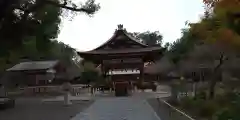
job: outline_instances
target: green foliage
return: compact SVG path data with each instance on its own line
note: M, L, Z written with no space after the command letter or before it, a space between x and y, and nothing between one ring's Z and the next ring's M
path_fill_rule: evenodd
M170 45L169 44L169 49L166 53L166 55L167 55L169 59L173 61L173 63L178 63L182 58L186 57L187 53L191 51L196 43L197 43L197 38L188 30L190 29L183 29L182 32L182 37L174 42Z
M95 82L98 80L99 80L100 75L99 74L97 71L85 71L81 72L81 79L80 77L81 83L88 84Z
M85 71L97 71L96 67L95 66L92 62L84 61L82 62L84 70Z
M181 104L183 108L188 109L192 109L192 105L193 106L195 101L194 100L192 97L185 97L181 99Z
M214 101L207 100L201 99L197 99L193 97L185 97L180 100L180 106L184 109L188 111L188 112L192 114L200 117L201 118L205 118L209 119L210 118L216 113L219 108L220 108L218 103Z
M93 63L86 61L85 61L82 66L83 66L83 72L82 70L80 79L81 83L89 84L92 83L96 83L102 81L103 81L102 77L100 73L95 67Z
M211 101L207 101L202 105L198 107L200 107L199 111L199 115L202 117L207 118L211 118L216 112L219 108L220 108L218 104L215 103L217 102Z
M213 120L230 120L228 119L235 120L239 120L240 118L239 112L240 108L240 97L239 93L231 93L230 96L229 95L225 97L231 97L229 98L232 100L228 101L228 105L227 106L225 105L226 106L221 106L221 110L220 108L219 111L215 114L213 118L215 119Z
M234 106L230 108L225 108L223 109L214 116L213 118L217 120L230 120L228 119L235 120L239 120L240 118L239 111L238 113L239 109L240 106L238 105L239 106Z
M100 8L99 4L95 4L95 0L87 0L85 4L78 6L71 0L1 0L0 5L0 37L1 41L0 48L0 72L7 68L17 63L21 58L33 60L48 59L58 59L62 60L67 63L73 59L76 55L75 50L68 46L60 42L54 41L57 37L59 32L59 25L61 21L60 17L63 15L64 17L70 13L65 14L67 10L90 14L91 15L95 13Z
M206 100L207 99L207 95L206 91L202 91L204 90L200 91L196 94L195 99L199 99Z
M0 37L2 41L1 48L4 46L5 53L7 53L9 48L10 49L21 49L23 46L23 42L31 40L33 37L36 41L36 45L37 49L39 49L43 48L42 45L46 47L47 47L47 43L51 42L49 40L57 37L58 31L58 25L60 22L60 15L61 13L60 8L52 7L48 5L42 5L40 1L33 2L26 0L28 1L16 3L15 4L15 8L9 9L11 8L6 8L8 12L5 14L4 18L0 18L1 20L0 24L1 26L0 33ZM25 8L30 10L28 11L24 11L16 8L20 8L23 7L27 7ZM9 4L14 4L14 3L9 2ZM13 2L13 0L10 1ZM7 50L5 49L8 48Z
M168 50L171 45L172 44L168 42L164 44L164 48L166 48Z
M4 17L2 16L0 24L2 26L0 29L0 35L1 43L0 47L1 51L0 58L6 58L6 61L2 61L4 65L10 60L10 66L19 62L19 59L23 58L35 60L39 59L42 56L48 53L50 49L51 40L57 37L59 28L61 11L60 8L54 7L47 5L40 5L39 1L33 2L27 1L16 3L15 4L14 8L11 9L5 8L7 12ZM32 8L31 11L24 11L15 8L20 8L22 7L26 7L26 9ZM12 4L17 1L10 0L8 4ZM6 68L0 66L2 70ZM10 7L9 5L5 7Z
M163 37L160 33L159 31L149 32L151 31L145 31L147 32L140 33L136 32L132 33L128 33L131 35L143 41L139 41L142 42L148 45L149 46L160 46L162 45L162 41Z
M209 87L209 96L214 96L214 90L217 84L219 78L218 77L222 67L220 66L224 64L228 57L232 55L236 57L239 53L240 37L239 38L240 32L239 26L240 24L239 19L240 13L239 0L204 0L205 4L209 7L201 21L195 24L190 24L190 28L184 31L182 36L179 40L172 44L166 54L172 60L176 63L181 59L185 57L189 51L197 45L202 44L212 46L216 46L216 48L220 50L214 50L215 53L210 53L212 57L214 62L217 60L220 62L212 69L211 75L211 79ZM191 112L195 112L193 114L207 119L220 120L240 120L240 115L237 113L240 109L240 99L237 87L240 85L235 83L238 83L234 81L235 85L230 85L232 89L223 88L225 92L220 96L213 97L209 100L205 100L206 93L201 93L197 95L195 99L186 98L181 100L181 106ZM232 71L227 71L232 73ZM226 86L226 84L223 85Z
M49 53L48 51L48 56L45 57L47 58L56 59L60 60L66 64L67 65L68 65L72 62L74 57L77 56L75 49L71 48L70 46L63 43L64 42L52 41L51 43L51 47Z
M240 116L238 113L238 112L240 109L240 97L239 93L234 92L230 92L217 97L214 99L210 100L200 99L202 98L185 97L180 100L180 107L181 107L190 113L197 116L201 118L204 118L216 120L229 120L227 119L235 120L239 120Z

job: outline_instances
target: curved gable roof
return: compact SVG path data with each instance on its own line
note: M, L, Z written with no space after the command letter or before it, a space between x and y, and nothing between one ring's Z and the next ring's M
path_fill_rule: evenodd
M122 38L118 38L120 37L124 37L124 40L129 40L136 45L140 46L142 48L148 47L149 46L145 44L140 42L138 39L128 34L126 30L120 27L119 26L121 25L119 25L117 31L116 29L112 37L104 43L98 47L93 50L93 51L98 50L100 50L104 48L109 45L115 41L116 41Z

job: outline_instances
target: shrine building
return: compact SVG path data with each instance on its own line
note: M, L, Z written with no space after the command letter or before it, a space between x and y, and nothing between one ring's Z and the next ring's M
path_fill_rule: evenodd
M112 37L104 43L98 47L90 51L80 52L78 52L79 56L83 58L84 60L93 62L95 64L101 67L102 74L105 78L110 79L114 82L119 81L144 81L144 66L146 63L150 63L160 59L165 50L166 49L159 46L155 47L149 46L143 43L139 39L135 38L129 34L128 33L123 27L124 26L120 24L116 30L115 31ZM116 71L123 71L121 72L123 73L119 72L116 75ZM126 71L125 73L123 72ZM128 72L131 71L133 72Z

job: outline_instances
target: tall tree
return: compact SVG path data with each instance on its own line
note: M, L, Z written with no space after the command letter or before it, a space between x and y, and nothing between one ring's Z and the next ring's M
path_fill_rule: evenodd
M89 0L84 4L78 6L70 0L0 0L0 37L1 41L0 48L0 53L1 65L12 64L17 61L18 58L23 57L31 59L39 59L39 57L46 57L48 53L51 54L52 45L52 41L57 37L59 30L60 19L61 15L66 16L67 11L72 11L89 14L90 15L94 14L99 8L99 4L96 4L94 0ZM2 69L6 68L0 66Z
M172 62L176 64L178 63L180 59L184 58L193 48L196 43L197 45L197 38L188 30L190 29L182 29L182 37L179 39L173 42L169 47L168 52L167 50L166 54L171 61L174 61Z
M51 45L51 51L50 51L48 56L46 57L49 58L54 59L58 59L62 61L66 64L68 64L73 61L73 59L76 55L76 50L72 48L68 45L64 44L63 42L53 41Z
M10 51L24 52L24 47L35 44L35 46L39 51L44 52L49 46L52 40L56 38L59 30L60 16L63 15L65 16L66 10L79 12L84 13L91 15L100 8L98 3L96 5L94 0L89 0L84 4L78 6L70 0L0 0L0 37L1 41L0 50L0 57L6 57L10 55Z
M94 65L93 63L86 61L82 63L83 71L81 73L81 83L88 84L96 82L100 80L102 80L101 77L101 75Z
M213 98L215 92L214 91L215 86L217 82L217 81L214 76L217 75L218 72L221 67L230 55L230 53L235 55L239 54L240 36L240 21L239 23L240 15L240 5L240 1L238 0L204 0L203 2L206 4L207 8L208 8L204 18L198 23L192 24L191 25L190 31L201 40L206 44L211 44L218 47L220 49L218 58L215 60L219 62L218 63L213 70L214 71L213 78L210 83L210 98Z
M130 33L131 35L139 39L140 41L141 42L142 42L150 46L160 46L162 45L162 41L163 37L160 33L159 31L149 32L151 31L145 31L147 32L140 33L138 32Z
M84 3L86 4L80 3L77 5L72 1L74 0L1 0L0 3L0 21L1 21L13 10L17 9L22 11L24 15L28 15L33 11L41 9L42 6L46 5L50 5L54 7L58 7L66 9L71 11L82 12L89 14L93 14L100 8L99 4L95 4L95 0L89 0ZM36 3L38 4L35 4Z
M92 14L97 10L99 9L99 5L95 4L94 0L89 0L83 5L79 8L74 3L69 0L3 0L0 2L0 6L5 6L0 8L1 13L0 14L0 37L2 41L1 48L7 50L5 49L9 49L18 48L22 46L22 42L25 38L26 37L31 36L35 36L40 34L44 34L46 32L52 32L52 30L57 28L53 27L49 29L44 29L44 26L48 26L51 21L56 20L56 15L59 16L63 13L60 11L60 7L68 10L75 11L83 12L88 14ZM41 39L46 42L46 37L45 37ZM57 35L53 36L47 36L53 38ZM59 22L55 24L59 24L60 20L59 18ZM2 53L5 50L1 50ZM38 27L41 26L41 28ZM42 31L45 30L44 32Z

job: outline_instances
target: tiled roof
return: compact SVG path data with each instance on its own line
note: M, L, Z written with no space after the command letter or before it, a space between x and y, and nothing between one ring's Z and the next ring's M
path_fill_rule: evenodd
M93 50L98 50L104 46L108 44L109 44L118 37L120 36L124 36L135 43L143 47L148 47L148 45L142 43L136 38L128 34L126 30L124 29L117 29L114 33L112 37L104 43L95 49Z
M106 50L96 50L84 52L78 52L79 55L86 54L114 54L119 53L117 54L126 53L136 53L145 52L149 52L163 50L163 48L161 47L148 47L144 48L132 48L126 49L128 48L124 49L120 49Z
M132 36L124 29L123 30L123 25L118 25L118 29L114 32L113 36L107 41L95 49L94 49L90 51L78 52L79 55L84 58L85 57L87 57L84 55L102 55L115 54L119 54L136 53L140 53L145 52L143 53L154 52L160 52L164 51L164 48L160 47L151 47L143 43L142 43L136 38ZM122 42L119 42L120 41Z
M55 61L36 61L26 62L22 62L18 64L17 64L11 68L10 68L5 71L17 71L32 70L44 70L49 69L53 67L60 61L57 60L53 60Z

